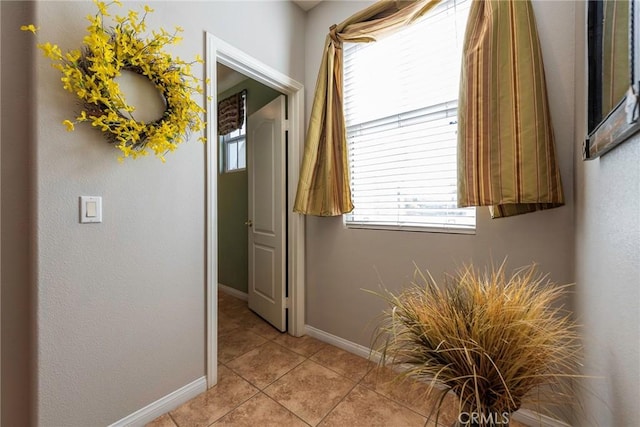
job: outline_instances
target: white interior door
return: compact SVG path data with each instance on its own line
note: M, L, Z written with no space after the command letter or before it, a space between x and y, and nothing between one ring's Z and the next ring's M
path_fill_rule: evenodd
M285 96L280 96L249 117L247 141L249 196L248 207L249 273L248 296L249 308L280 330L285 332L286 328L286 186L286 145Z

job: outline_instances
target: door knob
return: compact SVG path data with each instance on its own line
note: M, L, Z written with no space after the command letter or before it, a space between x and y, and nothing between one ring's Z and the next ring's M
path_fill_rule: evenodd
M247 220L244 224L249 227L252 227L253 224L251 220Z

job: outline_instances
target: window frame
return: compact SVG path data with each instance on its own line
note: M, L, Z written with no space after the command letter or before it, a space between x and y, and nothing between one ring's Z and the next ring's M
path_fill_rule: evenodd
M246 151L246 133L243 125L243 132L234 137L227 138L229 134L220 136L220 147L221 169L221 173L233 173L246 171L247 166ZM231 169L229 166L228 158L229 148L232 144L236 146L236 164L238 164L238 159L240 158L238 155L240 142L244 142L244 166Z
M478 223L477 209L474 207L452 209L460 209L473 210L473 225L448 225L444 223L437 225L432 224L426 225L422 225L412 224L408 225L396 224L384 224L380 222L370 222L359 220L353 220L352 213L343 214L343 224L345 228L352 229L365 229L389 231L423 232L434 233L457 234L476 234ZM399 110L394 112L392 116L387 116L383 119L408 113L410 111ZM345 90L344 100L345 118L346 116L348 100L346 91ZM440 103L435 99L432 104L423 106L423 108L433 107ZM350 152L350 142L348 137L347 142L347 148ZM349 162L349 166L351 169L351 154L348 154ZM350 185L353 191L353 177L351 177ZM345 45L344 54L348 54L349 50ZM351 126L362 126L365 122ZM345 86L348 78L344 76L344 80ZM456 119L455 123L457 123L457 107L456 110ZM345 124L348 133L350 128ZM454 6L447 7L457 7L454 0ZM344 64L348 63L345 57ZM457 98L453 101L457 103ZM382 117L377 120L383 120Z
M248 104L247 99L247 94L246 90L241 91L244 104L244 113L243 122L241 128L235 130L224 135L219 136L220 173L224 174L229 173L243 172L247 170L247 139L246 134L248 110L247 109ZM236 145L236 164L238 164L239 143L244 140L244 166L231 169L229 168L228 159L229 147L232 143Z

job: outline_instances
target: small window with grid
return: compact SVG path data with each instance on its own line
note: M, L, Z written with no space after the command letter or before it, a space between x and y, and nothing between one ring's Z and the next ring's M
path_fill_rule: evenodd
M246 115L245 113L241 127L224 135L220 136L220 143L221 173L227 173L246 170ZM246 111L246 93L243 92L242 96L244 104L244 111Z

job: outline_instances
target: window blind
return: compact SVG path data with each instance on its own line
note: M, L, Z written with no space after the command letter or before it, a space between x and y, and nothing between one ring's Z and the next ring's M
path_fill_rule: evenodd
M353 202L356 208L345 217L348 226L371 226L375 228L448 230L452 229L471 230L475 229L475 208L457 209L456 164L457 101L459 84L462 43L470 1L450 0L442 3L422 20L382 40L372 43L344 44L344 101Z

